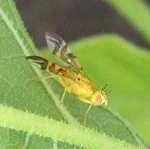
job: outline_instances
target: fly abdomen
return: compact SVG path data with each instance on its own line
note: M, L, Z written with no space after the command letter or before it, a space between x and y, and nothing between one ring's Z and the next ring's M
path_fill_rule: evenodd
M74 78L72 74L65 68L55 63L48 61L48 60L38 56L27 56L26 58L30 63L39 68L43 70L46 70L51 72L60 76L62 76L73 79Z
M26 59L35 66L43 70L49 70L48 67L53 63L41 57L37 56L27 56Z

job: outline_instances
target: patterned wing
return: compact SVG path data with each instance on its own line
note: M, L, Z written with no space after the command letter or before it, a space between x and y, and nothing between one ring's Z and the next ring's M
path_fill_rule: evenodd
M82 69L77 59L69 49L67 46L66 42L58 35L56 33L52 33L46 32L45 36L46 36L47 45L48 45L50 52L54 60L55 60L61 65L66 68L71 70L77 73L77 74L80 73L83 75Z

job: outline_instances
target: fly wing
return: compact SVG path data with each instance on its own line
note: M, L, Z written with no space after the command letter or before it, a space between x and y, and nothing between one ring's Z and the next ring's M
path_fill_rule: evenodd
M48 47L53 58L55 60L61 65L66 68L71 70L78 74L80 73L83 74L82 69L77 59L69 49L67 46L66 42L58 35L56 33L52 33L46 32L46 34L45 34Z

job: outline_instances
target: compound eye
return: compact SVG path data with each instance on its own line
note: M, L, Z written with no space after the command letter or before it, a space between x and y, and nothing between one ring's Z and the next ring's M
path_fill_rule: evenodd
M102 103L103 100L102 100L101 96L97 95L95 98L95 103L99 104Z

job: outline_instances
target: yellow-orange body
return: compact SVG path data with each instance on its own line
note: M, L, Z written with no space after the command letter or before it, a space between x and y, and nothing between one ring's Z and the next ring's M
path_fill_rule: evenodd
M58 75L58 77L57 75L59 81L62 85L68 92L78 96L81 96L86 98L90 98L95 90L95 88L89 79L86 78L80 74L79 74L76 76L73 75L70 71L63 67L55 63L49 63L51 62L47 63L47 68L49 71L54 73Z
M73 94L77 96L81 96L86 98L90 98L95 90L95 87L93 85L87 78L83 77L79 74L78 76L73 79L68 78L64 77L58 77L59 82L61 83L63 87L67 89L68 92Z

